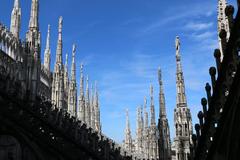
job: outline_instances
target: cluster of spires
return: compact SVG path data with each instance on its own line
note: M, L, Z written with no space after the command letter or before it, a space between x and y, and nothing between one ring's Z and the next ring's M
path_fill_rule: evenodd
M57 107L67 111L73 116L75 116L97 130L101 130L99 105L97 87L95 87L95 94L92 88L92 94L91 99L89 93L88 79L87 77L86 95L84 95L84 88L83 65L81 65L80 95L77 102L76 66L75 61L76 45L73 45L72 57L71 80L68 79L68 61L66 61L65 66L63 66L62 57L62 26L63 20L60 16L59 23L59 29L57 49L56 62L54 67L52 87L52 101ZM184 150L181 147L181 137L188 137L191 145L191 136L192 128L190 111L187 106L184 81L181 63L180 50L180 41L178 36L176 39L176 46L177 80L176 84L177 88L177 102L175 112L175 117L176 137L174 140L174 148L176 152L176 156L185 157L190 153L188 149ZM31 89L32 88L37 88L37 81L39 78L36 73L40 72L40 36L38 20L39 0L32 0L31 13L29 24L29 29L26 35L26 42L33 49L34 57L33 61L38 65L32 66L30 68L31 77L29 78L31 82L27 87L28 90L32 91L31 95L36 95L37 90ZM137 122L139 131L143 136L152 137L155 136L148 136L149 132L155 135L157 127L155 121L155 110L153 100L153 88L151 85L151 103L150 107L151 111L151 117L150 128L148 125L148 113L146 110L147 106L145 97L144 104L144 119L142 113L143 108L138 108ZM160 110L158 130L160 136L158 141L161 143L161 139L168 140L168 151L170 147L170 141L169 134L161 137L161 130L165 129L169 131L166 116L165 101L161 78L161 70L159 73L160 95L159 99L160 103ZM227 4L226 0L218 0L218 33L222 33L224 29L226 33L226 39L228 39L230 34L229 26L227 17L224 12ZM21 10L19 0L14 0L14 6L11 17L11 25L10 29L14 36L19 39L20 28L21 24ZM50 26L48 26L48 31L46 47L44 54L44 68L50 73L51 52L50 47ZM150 154L150 149L143 148L147 146L146 144L153 143L153 141L144 141L144 138L138 138L142 136L137 135L138 139L143 142L141 145L136 145L144 152ZM130 125L127 121L127 125L125 141L130 144L134 142L131 137ZM223 57L223 45L222 38L219 38L219 44L222 57ZM178 116L183 114L187 115L184 120ZM158 153L161 157L162 148L158 148ZM132 151L132 146L127 147ZM27 63L32 64L31 60ZM162 128L164 123L166 126ZM156 149L153 146L152 149Z
M181 62L180 49L180 40L178 36L177 36L175 41L176 45L176 107L174 111L174 121L176 129L176 136L174 139L173 146L171 146L170 134L168 121L166 113L166 108L162 77L161 68L158 69L159 95L159 110L158 125L156 125L155 118L155 112L153 91L153 87L154 86L150 85L150 126L148 121L147 102L146 96L144 99L144 117L143 114L143 108L138 106L137 111L137 119L136 140L134 141L131 136L131 132L130 127L128 113L127 114L127 121L125 135L124 146L126 150L133 154L132 155L141 159L157 159L166 160L171 159L171 154L172 148L178 157L187 157L190 153L190 148L184 148L180 145L185 144L191 147L192 141L191 142L192 128L192 123L190 110L187 105L186 97L184 80Z
M155 114L154 98L153 93L153 85L150 85L150 125L149 122L149 114L147 110L147 99L148 98L144 97L144 104L142 108L142 106L137 108L137 119L136 138L134 141L131 135L130 125L128 111L127 109L126 118L126 125L124 145L125 149L134 156L138 158L139 159L158 159L160 154L159 152L161 152L161 156L165 156L159 147L159 143L164 143L163 146L166 146L166 156L169 157L170 153L171 144L170 143L170 138L169 127L167 118L166 113L165 98L163 88L163 84L162 79L161 70L159 67L158 71L159 87L160 85L159 94L159 109L160 109L158 121L159 125L156 125ZM160 132L164 137L164 139L160 140L159 136ZM160 126L161 128L158 127Z
M72 57L71 72L69 76L68 69L68 54L66 54L66 61L63 66L62 53L63 44L62 40L63 18L61 17L59 18L58 31L58 37L56 55L56 59L53 72L51 72L50 68L51 60L50 37L50 25L48 25L48 30L47 34L46 45L44 53L44 61L42 65L41 63L40 56L41 50L39 24L39 0L32 0L31 8L31 12L29 24L29 28L26 35L26 41L30 49L32 49L31 53L33 53L33 58L28 61L30 70L29 73L32 77L30 78L32 82L27 86L28 90L36 93L31 93L31 95L37 95L37 90L39 83L41 74L40 76L41 65L43 66L44 70L49 77L48 78L51 82L49 83L43 82L47 87L51 89L51 98L52 104L58 108L63 110L65 113L67 110L70 115L76 117L85 123L90 127L101 133L100 115L99 102L97 86L97 82L95 82L95 89L92 84L91 91L90 92L89 87L89 79L87 75L86 82L86 92L84 95L84 85L83 64L81 64L80 91L79 97L77 97L76 67L76 46L77 45L73 44L72 51ZM13 10L12 10L10 30L15 37L19 39L20 28L21 24L21 10L19 0L15 0Z

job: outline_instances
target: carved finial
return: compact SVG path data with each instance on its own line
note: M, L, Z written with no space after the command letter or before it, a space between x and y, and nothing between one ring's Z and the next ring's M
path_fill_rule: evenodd
M158 77L159 85L162 85L162 81L161 68L159 66L158 71Z
M59 18L59 33L63 32L62 31L63 19L63 17L61 15Z
M73 44L72 51L73 56L75 57L76 49L76 44Z
M19 8L20 7L19 2L19 0L15 0L14 3L14 8Z

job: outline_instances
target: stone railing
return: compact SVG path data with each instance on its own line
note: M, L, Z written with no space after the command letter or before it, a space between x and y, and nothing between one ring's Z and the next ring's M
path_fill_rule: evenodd
M207 98L203 98L201 101L203 108L203 110L198 113L199 123L195 125L196 135L193 135L193 140L194 144L193 149L193 160L218 159L233 159L224 157L227 156L226 151L227 150L217 151L217 148L223 148L223 145L217 145L224 139L220 139L218 135L221 135L224 130L219 129L225 122L223 121L224 115L230 110L228 102L233 96L232 94L235 93L236 86L234 85L234 81L239 81L236 76L237 72L240 72L239 64L240 54L239 55L240 47L240 11L239 9L235 19L233 17L234 8L231 6L227 6L225 12L228 18L231 34L227 43L227 35L225 30L222 30L219 36L221 38L224 57L222 63L220 59L221 54L219 49L214 50L214 55L216 59L216 67L211 67L209 71L211 78L211 86L207 82L205 90L206 89ZM230 141L227 143L235 143ZM229 133L233 131L228 131Z

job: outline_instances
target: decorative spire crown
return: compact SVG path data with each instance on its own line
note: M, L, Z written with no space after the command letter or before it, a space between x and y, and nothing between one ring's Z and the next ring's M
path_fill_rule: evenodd
M166 110L165 101L165 97L163 87L162 77L162 73L160 68L159 66L158 72L158 76L160 88L159 86L160 89L159 94L159 102L160 108L159 117L167 116L166 115Z
M14 3L14 8L20 8L19 1L20 0L15 0Z
M46 50L50 50L50 25L48 25L47 39L46 44Z
M180 39L177 35L175 43L176 45L176 64L177 68L176 77L177 75L176 80L177 96L177 105L179 108L180 104L185 104L186 104L186 102L185 87L183 73L182 68L180 54Z
M29 28L34 28L38 30L39 24L38 20L39 16L38 17L39 13L39 0L32 0L31 10L31 14L29 24Z

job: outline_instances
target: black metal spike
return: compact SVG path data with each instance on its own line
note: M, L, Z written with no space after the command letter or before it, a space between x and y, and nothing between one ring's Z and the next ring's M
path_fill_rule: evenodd
M200 125L199 124L195 124L195 127L197 138L201 137L200 136Z
M222 28L219 34L220 39L221 37L221 43L223 54L224 57L227 43L227 32L223 29Z
M231 30L233 26L234 20L233 16L234 12L234 7L232 5L228 5L225 10L225 13L228 18L229 28L230 33L231 31Z
M197 142L197 138L196 134L194 134L192 135L192 139L194 146L195 149Z
M210 67L209 71L211 78L213 91L215 89L216 79L216 68L214 67Z
M203 125L203 119L204 115L202 111L199 111L198 116L200 125L200 129L202 129Z
M215 60L216 58L216 63L218 74L220 73L220 69L221 59L221 53L219 49L215 49L214 54Z
M202 98L201 101L201 103L203 107L203 111L204 117L206 117L207 109L207 99L206 98Z
M207 96L208 104L208 108L210 108L211 94L211 87L208 82L207 84L206 82L206 87L205 88Z

